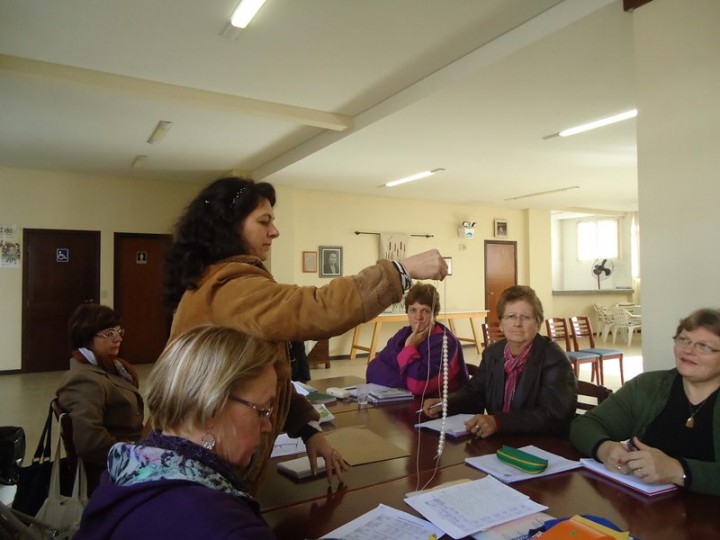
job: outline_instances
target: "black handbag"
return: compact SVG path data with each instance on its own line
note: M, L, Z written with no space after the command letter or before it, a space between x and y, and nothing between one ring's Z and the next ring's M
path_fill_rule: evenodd
M50 406L45 425L30 466L20 468L17 483L17 489L12 507L17 510L31 516L35 516L48 496L53 463L51 458L53 411ZM68 459L65 457L60 460L60 486L61 494L70 496L72 492L75 471L71 469Z
M19 475L19 471L25 454L26 446L25 432L22 427L4 426L0 428L0 484L13 485L17 483Z

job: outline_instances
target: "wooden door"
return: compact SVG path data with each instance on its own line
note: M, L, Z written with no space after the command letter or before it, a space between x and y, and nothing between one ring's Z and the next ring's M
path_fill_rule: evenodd
M72 312L81 303L96 302L99 297L100 279L100 231L86 231L23 229L23 240L22 368L24 372L56 371L69 369L70 348L67 332L67 323Z
M501 293L507 288L517 283L517 243L512 241L489 241L485 242L485 306L488 311L487 322L498 322L496 306Z
M154 363L165 346L169 334L171 318L163 306L162 299L164 268L165 257L172 240L171 235L124 233L115 233L114 240L115 259L114 264L114 307L119 314L126 331L121 348L120 356L132 363Z

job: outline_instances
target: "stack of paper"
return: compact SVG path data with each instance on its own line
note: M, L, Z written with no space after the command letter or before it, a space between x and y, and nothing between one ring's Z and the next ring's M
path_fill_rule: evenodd
M458 437L468 434L465 423L475 415L469 414L457 414L446 418L445 423L445 430L447 436ZM415 425L416 428L426 428L440 432L442 424L442 418L431 420L416 424Z
M368 387L369 401L373 403L385 403L389 402L409 400L413 399L413 393L406 389L393 388L371 383L366 386Z
M537 473L527 473L500 461L495 454L490 454L481 456L466 458L466 463L485 472L506 483L510 483L514 482L558 473L577 468L581 466L580 462L567 459L543 450L532 445L519 448L523 451L544 459L548 460L548 466L543 472Z
M408 504L439 528L456 540L500 524L545 510L547 507L534 502L527 496L500 482L490 475L482 479L456 485L438 490L433 490L404 499Z
M657 495L673 491L679 488L677 485L671 483L667 484L648 484L631 474L622 474L608 470L603 463L594 460L590 458L582 458L580 462L582 466L613 480L634 490L650 496Z
M390 538L397 540L440 538L443 532L427 521L396 509L380 504L379 506L322 537L323 538L381 539Z

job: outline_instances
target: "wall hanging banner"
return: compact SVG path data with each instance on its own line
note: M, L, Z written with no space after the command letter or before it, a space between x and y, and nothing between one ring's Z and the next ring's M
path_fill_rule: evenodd
M0 267L20 267L21 257L21 245L17 229L17 225L0 224Z
M380 233L380 258L400 261L406 257L406 252L409 239L409 235L402 233Z

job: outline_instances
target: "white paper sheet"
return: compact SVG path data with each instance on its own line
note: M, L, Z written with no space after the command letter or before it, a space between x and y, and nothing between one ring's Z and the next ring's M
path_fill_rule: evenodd
M491 454L480 456L465 458L466 463L485 472L506 483L510 483L554 474L565 471L581 467L580 462L567 459L543 450L533 445L528 445L518 449L539 457L548 460L548 466L545 471L535 474L524 472L499 460L495 454Z
M664 484L654 485L648 484L631 474L622 474L613 472L607 469L604 464L596 461L590 458L582 458L580 461L583 466L603 476L610 478L615 481L632 489L648 495L656 495L676 490L679 487L674 484Z
M458 414L446 417L446 434L450 436L457 437L465 435L468 433L464 423L475 415L469 414ZM440 432L442 420L440 417L436 419L427 421L421 423L415 424L416 428L422 427L434 430Z
M275 457L306 453L306 447L301 438L290 438L286 433L282 433L276 438L270 458Z
M380 504L378 507L357 518L322 537L323 538L340 538L344 540L427 540L434 534L438 539L443 535L442 531L429 522L402 511Z
M502 483L490 475L482 479L411 497L404 499L407 503L438 527L455 539L459 539L500 524L545 510L547 507L536 503L523 494Z

